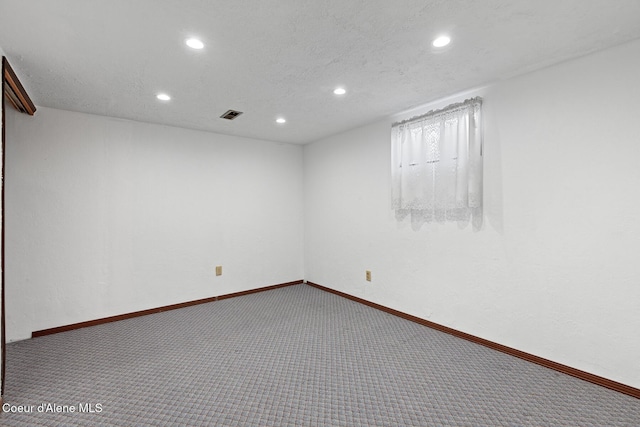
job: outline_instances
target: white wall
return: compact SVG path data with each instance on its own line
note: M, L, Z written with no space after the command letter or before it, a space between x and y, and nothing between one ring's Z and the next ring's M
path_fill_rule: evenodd
M635 387L640 387L640 233L639 160L640 156L640 84L640 40L423 107L422 112L478 94L485 98L485 225L479 232L448 225L428 224L416 231L407 223L397 223L390 208L390 125L397 116L305 146L305 276L307 280ZM365 282L365 269L372 270L373 282Z
M39 107L34 118L7 110L6 221L6 290L7 332L9 341L29 338L32 331L286 282L303 279L302 147L69 112ZM215 277L215 265L223 265L223 276Z

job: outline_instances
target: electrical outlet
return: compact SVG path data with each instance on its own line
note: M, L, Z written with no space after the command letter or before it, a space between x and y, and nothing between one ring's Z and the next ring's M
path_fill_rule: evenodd
M372 278L371 280L371 271L367 270L365 275L366 281L367 281L371 282Z
M216 266L215 270L216 274L216 276L221 276L222 274L222 266Z

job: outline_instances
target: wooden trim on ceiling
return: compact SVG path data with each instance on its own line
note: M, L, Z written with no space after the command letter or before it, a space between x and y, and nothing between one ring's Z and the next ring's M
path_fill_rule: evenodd
M239 292L190 301L139 311L113 316L82 322L41 330L32 332L32 338L34 338L77 329L118 321L146 315L197 305L236 297L270 290L303 283L303 279L295 281L262 287Z
M30 115L34 115L36 111L36 108L5 56L2 60L3 70L2 72L3 76L3 91L10 103L19 111Z
M640 389L602 377L574 368L500 344L463 332L414 316L410 315L394 309L375 303L308 281L305 283L311 286L334 294L416 323L454 336L501 352L554 370L619 392L640 399Z

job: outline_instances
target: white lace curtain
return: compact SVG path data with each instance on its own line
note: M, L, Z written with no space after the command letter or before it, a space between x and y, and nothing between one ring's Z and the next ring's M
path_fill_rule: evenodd
M482 223L482 155L481 98L475 98L392 125L391 147L392 205L398 218L402 219L410 215L413 224L420 226L425 222L438 222L453 221L465 225L471 221L475 229L479 229Z

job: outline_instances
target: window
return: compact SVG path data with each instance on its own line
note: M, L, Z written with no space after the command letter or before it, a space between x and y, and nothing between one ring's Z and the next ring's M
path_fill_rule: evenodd
M472 222L475 230L482 226L482 155L481 98L473 98L462 103L451 105L441 110L429 112L425 115L397 123L392 124L391 149L392 205L398 219L410 216L413 224L419 228L424 222L457 222L461 224Z

